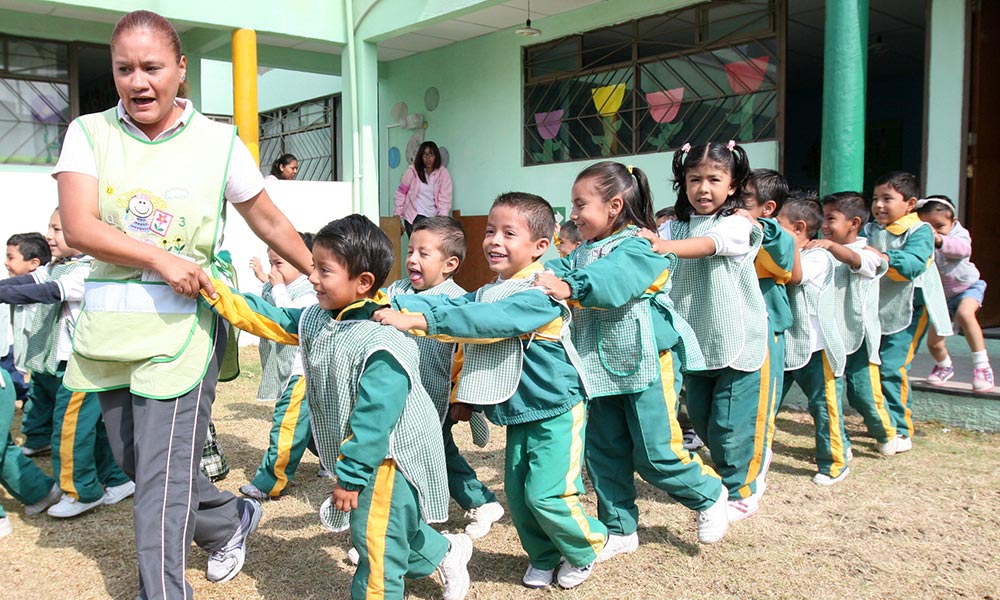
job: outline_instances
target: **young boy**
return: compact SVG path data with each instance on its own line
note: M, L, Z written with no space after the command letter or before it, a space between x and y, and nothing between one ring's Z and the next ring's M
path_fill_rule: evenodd
M846 361L846 352L836 316L835 264L832 254L821 247L803 250L807 243L815 238L823 221L823 213L818 203L811 200L790 200L777 218L780 225L794 237L797 250L801 251L802 282L789 288L788 298L793 318L792 326L786 334L785 363L786 376L783 384L782 399L790 390L793 382L798 383L808 400L809 411L814 420L815 434L815 457L818 471L813 478L814 483L827 486L841 482L849 472L847 455L848 447L842 408L843 371Z
M48 508L48 515L59 518L73 517L104 504L115 504L133 494L135 486L114 462L103 423L97 394L70 392L62 381L70 351L74 325L78 317L83 298L84 282L90 271L91 259L67 245L63 236L58 208L52 215L46 236L53 259L49 266L47 281L39 284L32 274L0 281L0 302L11 304L39 303L28 339L27 365L32 371L30 396L33 402L53 404L52 464L63 493L59 502Z
M571 357L576 356L569 338L569 309L533 287L532 278L544 269L538 260L548 248L554 225L552 209L544 199L529 193L511 192L497 197L489 213L483 247L490 269L499 275L498 281L460 298L421 295L397 297L393 305L407 312L381 311L374 318L402 330L423 333L444 341L462 341L466 354L456 393L457 401L483 405L491 422L506 427L505 490L513 522L530 561L522 581L529 588L547 587L555 577L562 588L576 587L590 575L594 561L606 542L606 528L600 521L586 515L578 497L583 491L581 474L586 421L585 388Z
M763 240L754 263L760 289L764 299L771 334L768 338L769 364L777 366L784 364L785 350L785 333L793 323L786 285L797 285L802 278L798 249L792 236L779 225L776 218L788 196L788 186L785 178L776 171L765 169L752 170L742 199L745 210L752 216L763 230ZM784 369L773 367L770 371L768 418L766 422L758 425L768 428L764 436L766 448L763 464L757 479L757 498L761 497L766 489L766 477L772 457L771 449L774 433L774 419L780 404L784 385Z
M842 324L842 333L847 354L844 379L846 397L850 406L861 414L869 432L877 441L876 448L882 455L891 456L895 453L896 430L886 407L879 378L881 327L878 317L879 295L879 281L888 269L888 263L868 245L867 239L858 235L870 216L865 199L858 192L840 192L823 197L823 239L812 240L806 245L807 249L820 248L828 250L839 263L835 270L837 321Z
M894 452L905 452L912 448L913 421L909 401L910 389L908 374L912 360L926 333L929 321L942 337L953 334L938 270L927 268L933 256L934 234L931 226L921 221L914 211L919 191L916 177L908 173L896 171L882 176L875 181L872 209L875 222L866 224L865 233L871 246L880 252L890 268L880 282L879 315L882 327L880 377L883 395L897 431Z
M275 402L268 447L251 482L240 487L240 494L261 501L280 497L287 489L312 438L302 359L298 347L279 344L267 339L260 339L259 347L262 374L257 396L257 400ZM271 268L261 295L265 301L279 308L306 308L317 303L316 295L307 277L269 248L267 254ZM313 235L300 233L304 243L311 251Z
M13 381L15 397L25 401L22 411L22 433L26 438L21 450L28 456L34 456L51 450L52 422L52 406L39 399L38 403L29 401L28 394L30 387L22 375L28 373L26 365L27 339L36 305L27 304L13 306L13 343L10 351L0 363L10 374ZM35 232L12 235L8 240L5 265L11 278L35 273L38 282L45 281L46 270L37 270L43 265L47 265L52 259L48 243L42 234Z
M918 216L934 228L934 257L942 282L949 312L954 317L966 338L970 348L974 366L972 385L975 392L991 391L994 387L994 377L987 353L982 330L975 315L982 305L987 283L981 279L979 271L971 261L972 242L969 233L957 220L955 205L948 197L939 195L920 200L917 204ZM954 374L954 369L943 337L931 330L928 335L928 347L935 360L936 364L927 378L928 383L939 386L949 380Z
M570 255L583 241L575 222L568 221L560 227L560 235L558 249L560 256L564 258Z
M419 335L415 339L419 351L421 382L433 401L443 424L442 430L446 460L449 492L471 520L464 531L474 540L485 536L504 513L493 492L478 479L475 471L460 453L453 439L452 428L457 420L482 419L481 413L472 413L470 405L459 403L450 405L454 344L441 343ZM442 295L453 298L465 295L466 291L453 281L452 277L464 260L466 249L465 232L460 222L446 215L427 218L415 224L409 240L405 264L408 277L394 282L385 290L389 300L415 294Z
M217 296L206 299L221 316L250 333L289 345L300 343L306 374L308 400L321 461L334 469L337 479L329 508L321 518L339 532L350 527L351 541L360 554L350 596L355 599L379 596L402 599L404 595L404 577L424 577L436 571L441 575L445 600L461 600L469 590L468 564L473 544L466 534L440 534L427 524L447 520L448 495L442 437L426 433L441 429L438 414L420 382L417 349L413 339L369 320L374 311L387 305L380 288L392 265L392 247L386 235L365 217L356 214L329 223L316 234L313 249L314 270L310 278L319 304L308 308L278 308L251 294L243 295L216 281Z

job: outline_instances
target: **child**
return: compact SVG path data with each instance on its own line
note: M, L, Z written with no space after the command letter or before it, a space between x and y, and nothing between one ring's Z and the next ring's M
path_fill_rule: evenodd
M470 405L458 404L450 407L452 360L456 345L442 343L419 335L415 339L419 351L421 381L434 403L443 424L442 429L447 469L449 494L462 508L471 521L464 531L474 540L483 537L490 531L492 524L499 520L504 512L494 493L479 480L474 470L460 453L453 439L452 428L457 420L468 420L476 417L469 414ZM466 291L451 279L464 259L466 250L465 232L460 222L446 215L428 218L415 224L409 240L405 264L409 278L393 282L386 290L389 301L411 294L444 295L453 298L465 295Z
M677 217L673 207L664 207L657 211L655 215L655 220L657 228L662 226L669 221L673 220Z
M59 500L62 492L55 480L46 474L16 446L10 433L15 407L14 387L9 374L4 370L0 370L0 429L0 437L4 438L0 453L0 484L15 498L25 504L25 515L29 516L40 513ZM9 334L10 320L9 309L6 304L0 304L0 340ZM0 539L13 531L11 524L0 504Z
M310 276L319 304L306 308L277 308L250 294L243 295L216 281L217 297L204 297L220 315L246 331L288 345L301 343L311 415L321 460L335 471L337 480L323 519L339 531L350 528L351 541L359 553L359 563L353 579L351 597L357 599L379 595L401 599L404 595L404 577L425 577L436 570L442 578L445 600L461 600L469 590L468 564L473 544L467 535L438 534L427 523L446 521L448 498L442 437L425 433L441 428L436 410L419 380L417 347L412 339L368 320L374 311L385 306L386 298L379 290L392 265L392 247L386 235L365 217L356 214L329 223L316 234L313 247L314 271Z
M638 546L638 514L634 476L635 472L697 514L697 537L702 544L720 541L728 528L726 509L728 494L717 473L684 447L677 415L682 361L691 369L702 360L693 331L673 311L669 296L669 277L677 258L665 258L652 251L648 240L638 237L639 227L655 228L651 195L646 177L640 169L605 160L588 167L578 175L572 189L572 218L588 241L571 258L547 264L555 275L545 274L535 279L552 297L573 302L573 338L586 374L591 398L586 453L587 466L598 500L598 515L609 531L608 542L597 561L606 560L617 554L633 552Z
M678 194L675 209L677 216L663 232L669 239L654 240L654 249L660 253L672 252L679 257L670 296L679 315L693 327L706 364L702 370L687 370L686 397L689 415L699 436L707 441L715 465L729 494L729 521L735 521L754 515L759 509L757 481L763 466L767 437L768 407L771 400L770 369L783 367L770 362L767 350L768 325L764 300L757 281L754 260L763 236L761 229L736 213L750 170L746 152L732 141L727 144L709 143L692 148L688 143L678 150L673 159L674 187Z
M777 217L781 226L793 236L797 249L801 250L802 282L789 288L789 303L794 321L786 336L784 368L787 372L783 383L782 400L789 393L793 382L798 384L807 397L809 411L814 421L815 433L815 457L818 471L813 478L814 483L827 486L841 482L848 474L848 447L842 407L843 372L846 361L846 351L837 318L834 258L831 253L820 247L802 250L810 240L815 239L823 221L823 214L819 204L812 200L790 200Z
M262 373L257 398L263 401L275 401L268 447L251 482L240 487L240 492L245 496L262 501L280 497L287 489L312 438L308 404L305 397L306 384L299 347L279 344L267 339L260 339L259 346ZM267 254L271 267L261 295L265 301L280 308L307 308L317 302L315 293L307 277L269 248ZM303 242L312 250L313 235L300 233Z
M947 196L930 196L925 200L921 200L916 204L920 219L930 224L934 230L934 259L940 274L950 315L954 317L965 336L970 348L974 366L972 386L974 391L985 392L994 389L994 377L987 353L982 330L975 315L982 304L987 283L981 279L979 271L971 261L971 238L968 231L957 221L954 203ZM928 383L940 386L954 376L954 369L943 337L931 330L928 335L928 347L936 363L927 379Z
M28 393L31 387L24 380L23 373L28 373L26 365L27 339L36 305L27 304L13 306L13 342L11 350L1 363L9 372L13 380L16 397L26 401L22 409L22 434L26 437L21 450L28 456L34 456L51 450L52 422L52 405L39 398L37 403L29 400ZM8 240L5 265L11 278L34 273L39 283L45 280L46 270L37 270L51 261L51 252L44 236L36 232L12 235Z
M30 394L33 402L53 403L52 465L63 492L61 500L46 510L50 516L60 518L73 517L104 504L115 504L133 494L135 486L113 461L96 394L71 392L63 384L63 376L70 353L73 331L83 298L84 282L90 271L91 258L68 246L63 236L58 208L52 215L46 236L53 258L48 270L48 281L39 284L31 274L0 281L0 302L11 304L39 303L28 340L27 365L32 371Z
M558 249L561 258L566 258L579 247L583 240L575 222L568 221L560 227L560 235Z
M780 226L775 219L788 196L788 187L784 177L775 171L767 169L758 169L751 172L742 200L745 209L763 231L763 239L754 263L761 292L764 298L770 332L767 338L769 357L772 365L783 365L785 353L785 332L792 324L792 316L785 285L798 285L802 277L799 254L792 236ZM774 433L774 421L784 387L784 368L772 368L769 387L771 396L769 400L765 459L757 483L757 497L762 496L765 490L767 473L771 459L771 444Z
M882 455L891 456L895 453L896 430L886 407L879 378L879 348L881 336L881 327L878 317L879 295L879 281L888 269L888 264L879 254L867 245L867 239L858 235L870 216L866 200L858 192L841 192L823 197L823 239L812 240L806 245L807 249L822 248L830 252L838 262L834 276L836 291L837 320L841 325L847 355L844 374L844 386L849 405L861 414L869 432L877 441L876 448Z
M952 334L940 278L936 269L926 269L933 255L934 229L913 213L919 192L916 178L911 174L897 171L881 176L875 183L872 210L875 222L866 224L865 232L870 245L880 252L889 265L888 273L881 279L879 313L882 329L880 378L883 395L897 431L894 452L905 452L912 448L913 421L909 401L910 388L908 374L912 360L927 330L928 320L942 337Z
M506 427L505 490L513 522L530 562L521 582L530 589L550 586L554 577L562 588L575 588L589 577L594 562L606 541L605 525L586 515L578 496L584 491L581 475L586 424L585 389L572 357L576 355L569 338L569 309L533 287L532 278L544 268L537 260L547 250L555 223L551 207L544 199L528 193L510 192L497 197L489 211L483 248L491 270L499 275L497 281L461 298L421 295L397 297L393 306L409 312L382 311L374 318L402 330L415 330L448 341L463 341L465 358L456 393L457 401L483 405L491 422Z

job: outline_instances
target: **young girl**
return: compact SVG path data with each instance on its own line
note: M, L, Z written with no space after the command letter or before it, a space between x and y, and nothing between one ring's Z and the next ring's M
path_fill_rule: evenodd
M726 503L728 494L716 472L683 447L681 429L676 420L681 382L680 362L701 362L692 330L673 311L668 295L668 279L676 258L660 256L652 251L648 241L638 236L639 227L653 228L655 224L648 182L642 171L613 162L600 162L580 172L573 187L571 218L585 241L571 256L546 264L555 274L538 276L535 281L553 297L573 301L573 342L579 352L591 397L586 443L586 462L598 499L598 517L609 529L608 542L597 561L607 560L616 554L632 552L638 547L635 472L688 508L698 511L697 528L700 543L720 541L728 526Z
M677 219L660 231L670 239L654 240L654 249L661 253L672 252L679 257L670 294L679 315L692 325L706 363L700 367L686 365L687 411L698 434L710 447L712 459L729 493L729 518L731 522L750 516L758 510L757 479L762 474L767 434L769 400L778 390L772 390L767 347L767 313L753 264L762 239L762 231L746 218L735 213L750 172L748 159L743 149L731 141L727 144L710 143L692 148L687 144L673 156L674 189L679 193L675 208Z

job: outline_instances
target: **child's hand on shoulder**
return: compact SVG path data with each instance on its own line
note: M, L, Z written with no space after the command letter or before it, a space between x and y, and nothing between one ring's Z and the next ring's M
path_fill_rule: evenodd
M254 256L250 261L250 267L253 271L258 280L262 283L266 283L268 280L267 274L263 270L259 257Z
M349 512L358 507L358 503L359 491L349 491L337 484L331 494L334 507L338 510L345 512Z
M650 242L654 242L660 239L657 233L646 228L640 228L636 236L649 240Z
M427 328L426 318L422 314L416 313L405 313L389 308L383 308L374 312L371 319L384 325L391 326L405 333L412 330L426 332Z
M751 223L759 228L763 228L763 226L749 211L744 208L738 208L734 210L733 214L741 216L749 220Z
M889 262L889 256L885 253L878 249L869 245L865 246L864 250L873 252L879 255L884 261Z
M558 300L565 300L571 297L572 291L568 284L549 271L537 273L534 278L534 285L541 288L544 293Z
M805 249L812 249L819 248L823 249L828 250L835 245L835 242L828 239L814 239L807 242L804 246Z

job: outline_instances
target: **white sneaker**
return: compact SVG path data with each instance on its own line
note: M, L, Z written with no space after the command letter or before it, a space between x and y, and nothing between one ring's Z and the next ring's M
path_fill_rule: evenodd
M846 459L848 462L852 461L854 457L853 448L854 447L848 447L846 455Z
M897 435L895 439L896 445L895 451L898 453L896 454L912 450L912 439L907 436Z
M545 570L537 568L529 563L528 567L522 579L523 586L533 589L541 589L551 585L554 578L554 569Z
M560 587L564 589L572 589L583 583L592 573L594 564L593 562L580 567L576 567L564 560L559 567L557 572L556 579Z
M347 560L353 565L356 566L360 563L360 555L358 551L355 547L350 547L346 553Z
M255 531L262 515L262 509L260 503L253 499L242 499L244 509L240 517L240 524L228 542L218 550L211 552L206 569L206 578L212 583L221 583L231 580L240 572L245 561L246 549L248 537Z
M63 493L59 502L53 505L47 509L47 514L52 517L61 518L67 518L77 516L101 505L103 499L99 499L93 502L84 503L64 493Z
M133 495L135 491L135 483L131 481L127 481L126 483L115 486L106 487L104 495L101 501L103 505L114 505L127 498Z
M470 579L467 566L471 557L473 546L471 538L465 534L446 534L442 535L449 540L449 550L437 567L437 571L440 577L443 589L442 600L461 600L465 598L469 590L470 584Z
M491 530L492 524L498 521L504 514L504 510L501 504L494 501L466 511L465 516L473 521L465 527L465 533L473 540L479 539L485 536Z
M759 499L757 495L752 495L747 498L727 501L727 516L730 523L738 521L754 515L759 509Z
M0 539L12 533L12 527L10 522L7 517L0 517Z
M251 483L243 485L239 488L239 492L244 496L262 502L269 500L269 496Z
M57 481L52 486L48 494L40 501L25 507L25 516L31 516L36 515L41 513L60 500L62 492Z
M704 442L697 434L693 428L683 430L682 435L682 444L684 448L690 451L695 451L705 446Z
M895 436L884 442L877 442L876 447L877 451L882 455L888 457L895 455L897 451L897 439Z
M21 447L22 454L27 457L32 457L39 456L43 454L51 452L51 446L49 443L38 448L32 448L24 446Z
M603 562L619 554L626 554L631 553L637 550L639 543L637 532L623 536L619 535L609 534L605 546L598 555L595 561L597 563Z
M821 473L816 473L812 480L816 484L824 486L831 486L843 480L849 473L849 468L845 467L841 473L836 477L831 477L828 475Z
M715 503L706 509L698 511L696 519L698 539L700 543L709 544L720 541L724 536L729 526L728 505L728 491L723 485L720 494Z
M771 449L767 448L764 454L763 463L760 471L756 479L756 490L755 494L758 498L762 497L766 490L766 478L769 472L769 471L773 457L773 453Z

